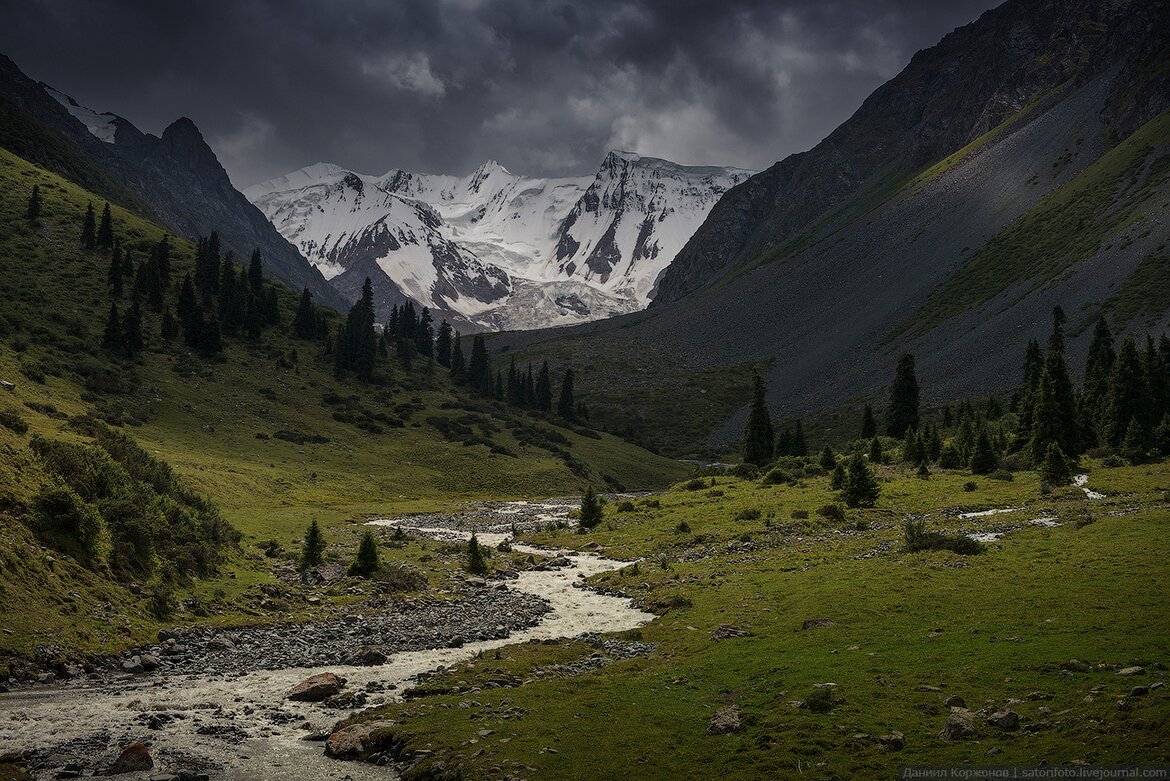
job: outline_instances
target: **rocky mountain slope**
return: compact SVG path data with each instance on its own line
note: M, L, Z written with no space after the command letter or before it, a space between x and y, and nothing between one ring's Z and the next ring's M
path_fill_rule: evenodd
M1170 229L1170 92L1167 88L1166 3L1058 4L1035 0L1013 0L916 56L905 72L875 92L856 115L811 152L789 158L727 193L668 270L649 311L568 331L507 335L499 340L533 357L547 355L614 369L585 385L591 411L624 429L648 420L687 376L717 377L719 367L763 367L776 415L805 415L870 398L880 406L898 353L914 352L926 399L945 400L1013 388L1025 341L1045 334L1052 307L1059 302L1070 315L1070 351L1085 350L1091 320L1104 313L1119 331L1160 330L1170 325L1167 276ZM641 402L622 395L622 373L662 365L676 367L663 375L661 397L643 393ZM706 433L708 443L734 441L742 421L741 402L725 406L723 422Z
M30 79L9 59L0 54L0 96L6 113L0 144L66 176L70 176L116 202L143 211L180 236L191 239L217 229L225 245L241 255L259 246L269 270L296 290L308 286L319 302L341 309L349 304L271 225L231 184L229 177L193 122L185 117L174 121L159 137L141 132L125 118L88 109L61 91ZM78 179L79 169L88 175Z
M729 168L689 167L625 152L610 152L595 177L533 178L516 175L492 161L466 176L420 175L395 169L382 176L361 175L330 164L317 164L247 189L244 194L342 291L350 296L371 276L383 311L410 298L473 330L523 329L575 323L636 311L647 306L667 265L724 191L747 178L750 172Z

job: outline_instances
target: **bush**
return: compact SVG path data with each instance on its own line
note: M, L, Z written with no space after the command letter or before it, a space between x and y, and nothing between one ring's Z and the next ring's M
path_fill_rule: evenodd
M387 586L392 590L402 592L423 590L427 584L426 574L416 568L403 562L390 562L377 571L373 576L374 580Z
M985 549L982 544L964 535L948 535L934 531L927 531L925 519L915 520L911 519L906 521L904 529L904 536L907 548L910 552L915 552L927 550L948 550L963 555L974 555L983 553Z
M1088 525L1095 523L1095 518L1091 512L1085 508L1081 508L1074 512L1071 522L1075 529L1080 529Z
M681 521L676 527L676 531L680 533L690 533L691 529L686 521Z
M369 577L380 569L379 555L376 543L371 532L367 530L362 537L355 559L351 564L348 570L348 575L362 577Z
M467 555L466 568L468 572L477 575L482 575L487 573L487 564L475 533L473 533L470 538L467 548Z
M793 478L791 474L779 467L775 467L767 472L760 481L764 485L776 485L789 483L793 482Z
M845 514L844 510L840 505L834 504L827 504L817 509L816 514L830 521L841 522L845 520Z
M794 519L805 519L809 518L809 512L806 510L802 510L798 509L792 511L791 516Z
M661 509L661 504L660 500L655 498L656 499L647 499L642 502L645 507L652 509Z
M963 490L966 492L973 492L977 490L977 483L974 481L966 481L963 486Z
M20 435L27 433L29 427L26 421L19 414L14 411L8 410L0 410L0 425Z
M752 464L746 463L741 463L732 468L729 473L734 476L743 479L751 480L757 478L759 474L759 468Z
M762 515L760 510L755 508L749 508L739 511L735 516L735 520L740 521L749 521L758 520Z
M838 703L833 693L833 687L816 687L805 699L805 707L809 710L815 713L826 713L832 710Z
M708 487L707 482L699 478L694 478L680 485L682 490L694 491L701 490Z
M34 514L38 536L53 547L70 554L83 561L87 561L95 557L102 530L102 520L95 508L88 504L73 490L64 486L46 486L40 490L33 503Z
M1012 472L1001 468L990 473L987 477L990 479L1007 482L1011 482L1014 481L1014 476Z
M631 512L635 511L635 506L633 502L629 500L623 500L616 505L616 510L620 512Z

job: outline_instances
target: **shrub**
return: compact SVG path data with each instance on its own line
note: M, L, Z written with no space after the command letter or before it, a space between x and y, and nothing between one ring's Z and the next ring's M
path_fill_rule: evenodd
M928 550L948 550L963 555L974 555L984 552L984 545L964 535L948 535L935 531L927 531L925 519L914 520L910 519L905 522L904 536L907 549L912 552Z
M839 522L844 521L845 515L843 508L836 504L827 504L817 509L816 514L828 520Z
M1014 476L1012 472L1005 469L997 469L988 475L989 480L990 479L1006 482L1010 482L1014 481Z
M175 604L174 593L170 586L159 581L152 587L149 603L150 612L157 620L167 620L173 615Z
M701 490L709 486L704 480L698 478L694 478L682 484L681 487L683 490L694 491Z
M806 510L797 509L792 511L791 516L794 519L805 519L809 518L809 512Z
M648 508L653 509L661 509L661 504L660 500L655 498L656 499L649 499L643 500L643 505Z
M14 411L8 410L0 410L0 425L20 435L27 433L29 427L26 421L19 414Z
M974 492L978 487L976 481L966 481L963 486L963 490L966 492Z
M760 510L755 508L749 508L739 511L735 516L735 520L740 521L749 521L758 520L762 514Z
M833 693L832 687L816 687L805 699L805 707L809 710L815 713L826 713L832 710L838 703Z
M1081 508L1073 513L1072 523L1075 529L1080 529L1088 525L1095 523L1095 518L1091 512L1085 508Z
M691 529L686 521L681 521L676 527L676 531L682 533L690 533Z
M38 536L53 547L73 555L80 560L87 561L95 556L102 531L102 519L94 507L88 504L73 490L65 486L47 486L42 488L34 499L33 506Z
M743 479L751 480L757 478L759 474L759 468L752 464L745 463L738 464L729 471L731 475Z
M351 564L348 570L348 575L362 577L369 577L378 571L380 567L379 554L375 540L371 532L367 530L362 537L355 559Z
M793 482L793 478L790 473L779 467L776 467L769 470L761 479L762 485L776 485L789 483Z
M623 500L616 505L616 510L620 512L631 512L635 511L635 506L633 502L629 500Z
M466 569L473 574L478 575L484 575L487 571L487 564L480 546L478 542L477 536L473 533L468 543Z
M418 591L424 589L427 584L426 574L416 568L403 562L390 562L377 571L373 576L374 580L387 586L394 591Z

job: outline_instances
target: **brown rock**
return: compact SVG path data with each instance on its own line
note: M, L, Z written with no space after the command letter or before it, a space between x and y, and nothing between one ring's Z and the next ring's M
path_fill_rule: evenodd
M721 707L715 711L707 727L707 733L713 735L729 734L739 731L741 727L740 710L736 705Z
M826 618L815 618L805 620L802 624L802 630L807 630L812 628L825 627L832 627L836 625L833 620Z
M718 640L730 638L752 636L749 631L739 626L728 624L722 624L713 631L711 636L713 640Z
M318 702L339 693L343 688L347 680L330 672L326 672L306 679L295 686L286 694L286 699L309 702Z
M1009 709L1005 709L993 713L987 717L987 722L993 726L1006 731L1013 731L1019 728L1020 722L1020 718L1017 713Z
M146 746L138 741L128 745L124 748L119 756L106 772L107 775L114 775L153 769L154 762Z
M958 740L974 737L978 733L975 713L969 709L957 707L952 707L942 730L939 735L940 739L949 741Z
M905 744L904 734L899 731L894 731L889 734L880 736L879 741L883 746L892 751L899 751L903 749Z
M363 646L358 648L346 659L346 663L355 666L372 666L384 664L388 658L385 654L378 649L372 646Z
M364 723L350 724L330 734L325 743L325 754L333 759L351 760L381 749L394 742L394 734L390 729L397 724L392 721L377 721Z

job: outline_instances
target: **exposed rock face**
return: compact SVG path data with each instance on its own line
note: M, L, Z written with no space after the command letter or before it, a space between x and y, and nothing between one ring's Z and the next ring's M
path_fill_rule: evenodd
M286 698L290 700L310 702L318 702L339 693L344 687L347 680L333 673L327 672L309 677L295 686L286 694Z
M5 104L5 111L29 118L32 132L51 135L66 144L70 152L33 160L113 199L153 217L179 235L192 239L218 230L225 249L233 249L239 257L247 258L253 249L259 247L268 270L295 289L309 287L318 302L344 309L349 305L241 193L235 189L225 171L191 119L181 117L165 129L161 137L143 133L122 117L88 111L64 94L31 80L10 60L0 54L0 98ZM4 146L20 151L39 146L34 139L10 137L0 139ZM94 116L102 120L100 125L83 119Z
M875 91L848 121L808 152L792 155L731 190L714 208L668 269L659 286L655 304L676 301L720 276L725 271L772 250L857 192L879 186L891 176L920 169L958 150L1012 116L1047 89L1069 82L1078 86L1122 60L1127 72L1121 82L1137 89L1115 89L1109 100L1116 128L1126 135L1158 113L1144 96L1161 94L1160 105L1166 105L1168 76L1148 66L1159 55L1159 45L1148 33L1167 17L1163 4L1134 1L1105 4L1089 0L1058 4L1050 0L1011 0L945 37L938 45L919 52L899 75Z
M719 735L737 732L741 729L740 709L735 705L721 707L715 711L707 727L707 733L713 735Z

